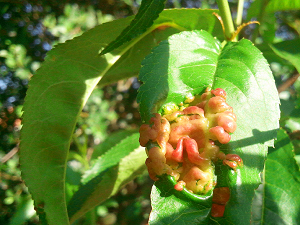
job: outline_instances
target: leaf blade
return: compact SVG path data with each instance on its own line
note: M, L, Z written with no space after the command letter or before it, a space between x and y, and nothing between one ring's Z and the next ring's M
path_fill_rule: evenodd
M103 155L99 157L90 170L86 171L82 180L82 185L69 202L68 206L68 210L71 222L73 222L88 211L118 192L121 187L137 176L144 172L146 168L144 163L146 158L146 156L144 148L140 147L138 139L140 133L135 133L122 140Z
M101 25L74 39L63 44L58 45L52 50L48 54L45 61L30 82L28 91L24 106L23 127L21 135L22 140L20 157L22 175L35 201L37 207L41 212L45 211L50 224L67 224L68 217L67 217L64 187L65 172L68 149L75 124L82 107L93 89L100 79L107 74L115 61L126 52L131 46L125 45L117 49L111 54L107 54L103 57L98 57L98 49L102 48L116 38L120 31L126 27L130 22L132 18L126 18ZM210 18L208 27L213 26L215 22L209 15L207 11L198 10L194 11L176 10L176 16L183 13L201 17L203 13ZM114 73L108 83L127 77L127 74L119 77ZM170 21L174 20L171 9L163 19ZM55 199L62 199L62 204L58 206ZM151 42L153 38L147 41ZM37 153L40 158L36 157Z
M219 10L186 9L167 9L162 12L157 20L155 20L153 26L139 37L143 36L131 49L118 60L101 80L99 85L102 86L115 82L118 80L131 77L137 75L139 72L142 60L150 53L152 48L169 36L180 31L185 30L203 29L215 36L219 38L223 37L220 24L212 13ZM200 23L197 21L207 21L204 23Z
M228 104L232 106L237 118L237 129L233 135L230 143L220 147L226 153L237 154L244 160L244 167L239 169L235 172L228 171L225 175L231 191L231 198L227 204L225 212L225 218L221 219L223 224L250 224L252 199L254 195L254 191L260 183L259 173L262 171L267 152L267 146L272 146L279 124L279 100L273 76L267 62L263 57L260 51L248 40L242 40L236 43L229 43L222 49L218 47L211 47L221 45L213 37L203 31L192 31L173 35L167 41L163 42L144 60L140 76L143 83L139 90L138 100L140 104L141 115L144 121L148 121L153 112L163 113L165 108L182 104L187 97L201 94L207 87L222 88L226 91ZM213 218L210 223L221 220Z
M184 101L185 98L193 95L198 94L206 88L212 80L208 77L203 77L204 81L202 87L196 87L195 80L197 76L195 73L193 77L189 77L183 81L176 81L184 78L180 77L180 70L179 68L185 66L185 62L190 60L191 62L196 63L198 59L208 58L205 62L208 65L198 70L203 73L209 71L214 72L216 67L212 62L217 60L218 55L217 53L220 49L220 43L211 44L211 45L202 47L202 57L199 52L192 53L188 47L193 48L198 48L197 39L201 45L205 41L214 43L214 38L206 32L200 31L199 37L194 34L195 41L188 45L191 38L187 39L185 35L178 34L173 36L167 41L161 42L159 46L153 50L151 54L147 56L143 62L139 77L139 78L143 83L139 90L137 100L140 105L140 109L141 117L144 122L148 122L152 115L152 112L163 112L161 106L163 102L171 102L175 104L179 104ZM176 41L173 37L178 37L182 41L181 46L176 49L169 49L169 42ZM185 49L190 54L181 55L180 57L169 55L170 51L184 52ZM172 69L168 70L169 61L179 63ZM158 89L154 93L150 86L153 86ZM171 73L176 70L175 74L173 79ZM155 74L160 78L156 80ZM155 63L156 67L152 67ZM158 102L163 101L161 104Z
M271 45L270 46L275 53L276 54L282 58L288 60L297 70L299 74L300 72L300 53L299 48L295 48L295 46L300 46L300 39L293 39L295 40L290 40L281 42Z
M300 1L298 0L289 1L271 0L267 6L266 9L266 11L270 13L273 12L277 11L292 10L296 10L300 9Z
M207 224L209 217L210 212L210 208L209 204L212 199L210 195L202 199L192 200L188 198L189 194L183 192L179 192L174 189L174 182L171 177L167 178L160 178L160 180L156 181L152 188L151 195L151 199L152 211L150 215L149 222L150 225L177 224L191 224L189 225ZM174 210L168 210L171 206ZM168 204L165 203L168 202Z
M106 47L105 48L100 54L103 55L119 47L123 44L135 38L146 31L148 28L152 26L154 20L158 18L159 14L163 11L164 7L164 4L165 0L143 0L141 4L140 8L137 14L128 27L126 27L118 37Z
M124 27L129 22L129 18L105 24L89 31L83 35L65 43L59 45L49 52L42 66L33 77L29 84L29 88L25 99L23 119L23 127L21 133L20 160L22 175L35 201L36 207L44 211L49 224L63 225L68 224L68 219L65 196L64 186L66 162L71 138L76 122L78 116L89 95L102 76L111 65L110 61L115 59L112 55L97 58L99 48L115 37L120 27ZM112 32L108 35L99 40L99 34L107 32ZM61 199L60 204L57 204L57 199Z
M300 9L300 1L298 0L289 1L271 0L266 1L262 0L255 0L250 6L248 10L247 17L248 20L259 15L260 11L263 10L267 13L273 13L277 11L296 10Z
M299 220L299 212L300 208L298 203L299 201L299 196L297 193L300 187L300 176L299 167L294 159L293 146L288 136L284 130L280 128L275 144L275 148L269 148L269 152L265 167L264 178L259 190L256 193L256 197L254 201L261 206L260 210L256 208L253 208L253 224L261 224L261 221L265 221L265 224L296 224Z

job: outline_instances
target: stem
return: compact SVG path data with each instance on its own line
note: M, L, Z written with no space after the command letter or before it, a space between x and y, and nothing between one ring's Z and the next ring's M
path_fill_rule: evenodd
M16 154L19 150L19 142L16 146L5 155L2 157L1 162L1 163L5 163L6 162Z
M244 0L239 0L238 4L237 15L236 22L236 26L237 26L241 25L242 21L243 12Z
M233 22L230 10L229 5L227 0L217 0L217 4L219 8L220 14L224 24L225 32L225 37L227 40L231 40L230 39L234 33L234 31L235 31Z
M241 25L242 23L243 10L244 4L244 0L239 0L238 5L237 14L236 21L236 25L237 27ZM240 39L239 38L239 34L236 35L236 40Z

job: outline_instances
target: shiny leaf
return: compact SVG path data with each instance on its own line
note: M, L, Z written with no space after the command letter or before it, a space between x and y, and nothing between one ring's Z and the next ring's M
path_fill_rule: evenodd
M227 92L227 101L237 116L237 129L233 135L230 143L221 147L224 152L237 154L244 160L244 167L235 171L229 170L225 174L231 193L231 198L227 204L222 224L230 223L237 224L250 224L252 198L254 197L254 191L260 183L259 173L262 172L267 152L267 147L272 146L279 126L279 100L274 80L268 64L258 49L248 40L244 39L236 43L230 42L222 48L219 41L215 39L208 33L204 31L195 31L191 32L183 32L173 35L167 40L161 42L143 62L140 74L140 79L143 83L139 90L138 98L142 119L147 123L154 112L163 113L166 107L174 105L180 105L187 97L202 94L207 87L222 88ZM166 198L164 204L168 204Z

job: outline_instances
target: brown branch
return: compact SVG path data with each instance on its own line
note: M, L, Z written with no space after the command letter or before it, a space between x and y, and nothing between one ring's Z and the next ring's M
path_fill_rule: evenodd
M294 75L288 79L282 84L276 89L278 89L278 93L280 93L284 91L296 82L297 79L299 78L300 74L296 74Z
M16 154L19 150L19 145L18 143L16 147L15 147L10 151L1 159L1 163L5 163L6 162Z

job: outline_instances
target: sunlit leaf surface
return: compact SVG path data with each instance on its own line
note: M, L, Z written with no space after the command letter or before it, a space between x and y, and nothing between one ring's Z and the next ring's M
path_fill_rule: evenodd
M260 177L266 157L268 146L272 146L279 124L279 100L273 77L268 64L258 49L248 40L244 39L235 43L229 43L222 49L220 42L204 31L184 32L171 36L168 40L161 42L143 62L140 75L140 79L143 83L139 90L138 100L140 104L140 110L143 121L148 122L153 112L163 112L165 106L172 104L180 105L188 96L200 95L207 87L222 88L227 92L227 101L237 116L237 129L233 135L230 143L221 147L224 152L237 154L244 160L244 167L235 171L229 170L221 176L225 176L231 191L231 198L227 204L222 224L250 224L251 206L254 193L260 182ZM175 208L169 208L169 216ZM162 197L167 205L168 200ZM219 220L214 218L211 222Z

